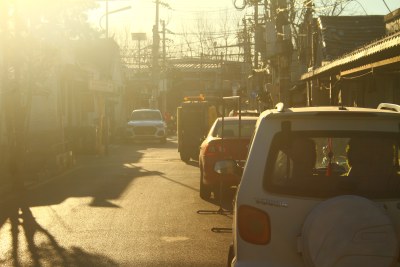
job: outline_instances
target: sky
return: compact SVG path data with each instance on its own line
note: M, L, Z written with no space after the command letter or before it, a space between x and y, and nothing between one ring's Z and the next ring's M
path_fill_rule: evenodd
M234 23L246 14L252 14L253 8L241 11L234 8L233 0L200 0L196 1L190 0L161 0L168 3L172 9L160 8L160 19L166 21L166 28L170 31L178 34L184 31L188 32L196 30L195 23L202 17L206 17L211 24L220 25L221 21L220 17L228 15L228 20ZM155 0L109 0L109 12L115 10L126 7L131 7L130 9L109 15L109 35L129 35L133 32L143 32L147 33L147 37L151 40L152 28L155 23ZM369 15L382 15L390 13L384 3L385 1L391 11L400 8L400 0L357 0L358 4L354 4L354 8L358 9L360 15L366 13ZM95 27L99 27L100 17L105 14L105 0L98 1L100 8L89 13L89 17L91 22ZM103 18L101 22L102 27L105 28L105 19ZM238 5L242 3L242 0L236 0Z

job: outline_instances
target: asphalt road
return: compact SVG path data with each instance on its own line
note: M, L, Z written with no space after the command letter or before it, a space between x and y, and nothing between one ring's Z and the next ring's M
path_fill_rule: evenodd
M112 146L108 156L98 157L88 156L79 158L78 163L73 169L45 184L40 185L16 197L0 210L0 266L208 266L225 266L228 248L231 238L229 231L213 231L215 227L231 228L232 215L210 214L198 214L199 210L218 210L218 204L199 199L199 170L195 161L187 164L179 160L176 141L169 139L168 144L147 143L125 144ZM224 207L229 207L229 197Z

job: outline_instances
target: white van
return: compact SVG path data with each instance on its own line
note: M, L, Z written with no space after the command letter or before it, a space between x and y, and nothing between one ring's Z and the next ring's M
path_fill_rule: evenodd
M400 212L400 175L399 161L400 121L400 106L385 104L376 109L345 107L334 107L280 108L263 112L258 119L248 158L242 176L235 202L233 228L233 243L229 254L228 265L238 267L249 266L300 267L354 267L359 266L380 267L399 266ZM219 161L215 170L222 173L235 171L238 175L238 168L233 161Z

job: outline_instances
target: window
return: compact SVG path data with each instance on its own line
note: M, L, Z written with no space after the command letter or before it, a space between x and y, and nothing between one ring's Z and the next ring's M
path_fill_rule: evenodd
M224 122L224 133L222 136L222 121L218 121L218 123L214 129L213 134L212 134L214 137L235 138L239 137L239 121L237 120L229 120L225 121ZM242 120L241 123L241 137L250 138L252 135L255 129L256 120Z
M355 194L374 198L398 197L400 193L399 156L398 134L343 132L293 132L288 135L278 134L274 138L265 168L265 181L264 185L266 190L280 193L316 197L330 197L343 194Z

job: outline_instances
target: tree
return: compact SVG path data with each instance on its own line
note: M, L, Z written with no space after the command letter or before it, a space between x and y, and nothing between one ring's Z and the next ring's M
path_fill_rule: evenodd
M238 48L239 46L235 48L231 48L229 47L231 43L239 41L238 40L236 34L238 34L238 31L236 29L238 26L240 19L237 15L234 15L238 13L235 13L229 12L226 10L221 12L219 17L221 18L219 21L219 29L221 32L221 37L223 40L223 44L225 47L225 55L229 56L230 52L234 53L238 53Z
M359 7L360 5L357 0L317 0L319 1L315 1L315 11L316 15L321 16L338 16L346 14L348 15L360 13L357 10L357 6Z
M324 16L330 16L351 15L362 14L366 12L357 0L298 0L290 0L288 5L289 13L288 17L291 28L293 39L294 44L295 48L298 48L303 36L305 35L304 23L308 23L307 20L313 17Z
M88 38L95 38L97 33L91 29L85 20L84 11L95 6L95 2L91 0L78 1L72 0L57 1L47 0L38 0L34 1L24 0L17 1L13 0L2 0L0 8L2 12L1 17L0 32L2 44L0 54L4 55L0 66L2 85L2 102L5 130L7 137L8 150L1 153L9 153L9 167L15 186L19 188L22 184L20 173L27 151L29 127L29 122L31 111L32 96L39 93L45 93L42 85L57 67L61 47L66 46L69 40Z
M192 38L190 33L188 32L186 28L188 26L184 25L182 27L182 31L181 35L184 41L184 43L187 47L188 50L184 52L183 53L183 48L181 52L181 57L188 54L191 56L189 57L193 57L193 53L194 53L192 46L193 42L193 38Z
M194 25L187 25L189 24L182 25L182 32L175 34L181 39L176 42L180 42L186 48L183 51L184 56L199 57L202 55L209 58L219 58L220 52L224 52L225 55L236 54L238 53L237 38L237 27L239 19L235 14L225 10L219 11L218 23L213 23L204 12L198 13L195 19ZM188 32L188 28L195 29Z

